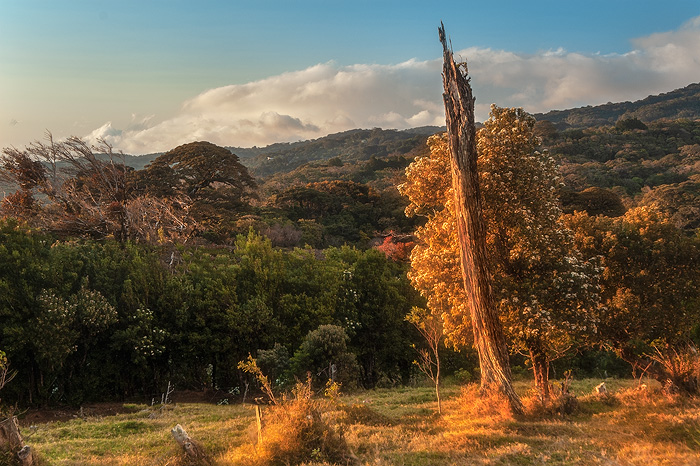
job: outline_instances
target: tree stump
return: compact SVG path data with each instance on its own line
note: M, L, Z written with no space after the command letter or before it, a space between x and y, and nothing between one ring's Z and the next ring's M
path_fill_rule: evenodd
M176 442L180 445L188 457L198 462L198 464L209 464L207 456L201 446L191 438L180 424L177 424L171 431L171 433Z
M33 451L29 446L25 446L19 430L17 417L13 416L0 422L0 451L11 452L17 460L17 464L24 466L32 466L35 464Z

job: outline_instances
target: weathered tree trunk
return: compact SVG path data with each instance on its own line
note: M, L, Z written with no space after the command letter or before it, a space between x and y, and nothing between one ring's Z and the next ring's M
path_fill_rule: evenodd
M208 465L209 461L207 456L201 446L191 438L180 424L177 424L171 431L171 433L176 442L181 446L183 450L190 459L195 461L199 464Z
M501 324L497 313L493 294L486 247L485 225L483 220L477 166L476 134L474 116L474 100L465 67L464 75L454 60L452 52L447 45L444 28L442 23L439 32L444 54L443 77L447 132L451 151L451 166L455 213L458 229L462 272L469 303L475 343L479 355L482 389L488 390L496 388L506 395L514 412L523 413L522 403L513 388L507 348Z
M25 446L19 430L17 417L13 416L0 422L0 451L10 452L16 459L17 464L24 466L32 466L35 464L33 451L29 446Z

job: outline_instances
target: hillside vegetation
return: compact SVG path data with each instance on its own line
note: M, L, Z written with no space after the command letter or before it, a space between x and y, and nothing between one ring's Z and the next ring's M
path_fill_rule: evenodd
M647 123L659 120L696 119L700 118L700 82L670 92L651 96L635 102L609 103L602 105L585 107L566 110L554 110L546 113L533 115L539 120L547 120L552 122L562 129L569 128L584 128L607 125L614 125L618 120L636 118Z

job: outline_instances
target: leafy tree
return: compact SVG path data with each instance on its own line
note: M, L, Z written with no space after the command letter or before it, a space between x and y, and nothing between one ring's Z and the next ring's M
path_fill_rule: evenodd
M582 259L573 246L571 233L559 222L561 213L556 195L558 177L554 161L546 154L537 152L538 141L533 133L534 119L521 110L492 107L492 114L478 135L479 173L484 201L484 213L497 305L508 336L515 349L525 351L533 366L536 386L548 395L548 363L594 330L596 322L596 269ZM416 232L420 241L412 253L411 281L427 298L430 309L443 317L448 340L457 345L467 344L471 338L471 322L465 310L465 290L459 279L456 231L450 186L444 181L449 168L447 143L444 136L434 136L429 141L431 150L429 158L416 160L407 171L407 181L400 189L411 201L407 213L426 215L429 221Z
M322 325L308 334L292 359L292 368L299 377L309 370L314 378L323 375L322 379L329 380L352 386L357 378L357 364L355 354L349 351L347 345L349 337L343 328L335 325Z
M649 364L649 355L656 353L654 346L666 350L680 350L696 337L700 318L699 270L697 265L700 260L700 245L697 238L688 237L655 208L639 207L630 210L620 218L592 217L580 212L566 217L566 222L575 233L576 243L584 255L602 257L603 273L601 283L602 311L598 327L600 341L633 366L635 374ZM670 375L660 370L655 373L664 382Z
M637 118L620 118L615 124L615 128L620 131L639 130L646 130L649 128L644 123Z
M383 253L375 249L363 251L354 248L344 247L326 250L326 261L343 264L336 277L343 280L337 295L335 321L345 329L350 337L349 347L356 354L360 369L361 382L366 387L373 387L380 383L393 385L408 379L412 358L410 347L411 326L405 321L405 317L413 306L423 305L422 301L405 277L405 265L388 260Z
M697 230L700 226L700 174L695 174L687 181L675 184L666 184L644 191L639 205L656 207L668 216L677 227L687 231ZM700 161L700 155L696 158Z
M257 198L257 184L246 168L240 162L238 157L227 149L208 142L191 142L177 147L158 157L141 172L137 174L135 185L139 191L160 199L182 199L187 206L191 216L199 222L200 227L220 236L223 232L230 231L230 223L235 216L248 210L250 201Z

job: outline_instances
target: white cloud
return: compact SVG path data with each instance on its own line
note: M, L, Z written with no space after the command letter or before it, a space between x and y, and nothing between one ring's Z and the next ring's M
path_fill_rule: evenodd
M313 138L348 129L373 127L398 128L444 124L441 90L441 59L422 61L413 59L396 65L359 64L350 66L339 66L330 62L248 83L231 85L208 90L185 102L177 115L155 124L153 117L133 117L130 125L123 130L114 129L109 123L94 131L90 137L102 137L129 154L163 151L193 140L207 140L220 145L248 146ZM522 106L530 113L644 98L648 95L672 90L697 81L700 74L700 16L676 30L632 40L635 50L628 53L608 55L573 53L560 48L532 55L523 55L501 50L470 48L454 53L468 60L476 102L477 119L486 119L491 102L503 106Z

